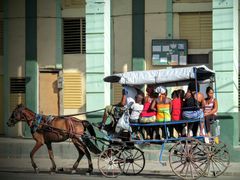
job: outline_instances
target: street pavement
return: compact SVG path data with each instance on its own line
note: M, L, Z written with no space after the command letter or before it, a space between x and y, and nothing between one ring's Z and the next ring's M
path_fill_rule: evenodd
M33 167L32 169L30 158L0 158L0 172L5 172L32 173L34 172ZM150 161L146 161L145 167L142 173L140 174L148 174L164 176L174 176L174 175L168 163L167 164L166 166L162 166L158 161L152 161L148 160ZM56 158L55 161L58 168L62 169L68 174L70 173L70 169L74 163L76 159L62 159ZM230 176L234 176L239 178L240 174L240 163L230 163L230 165L226 171L222 176L229 178ZM50 166L51 168L51 163L49 159L43 158L36 158L35 161L39 168L40 172L40 174L49 172ZM83 158L80 162L79 167L78 165L78 170L80 174L85 175L85 173L88 167L87 159ZM97 158L93 158L93 163L94 169L93 174L102 176L99 172L97 165Z
M30 152L34 145L34 141L31 139L4 138L0 138L0 173L3 173L3 177L10 178L14 178L18 173L20 177L25 175L30 177L26 178L31 180L34 173L29 156L29 152ZM147 174L153 176L161 176L160 179L176 178L173 173L169 165L168 160L168 153L167 146L165 151L163 154L163 159L167 162L166 166L162 166L158 161L159 157L159 152L160 146L151 146L147 147L138 147L144 151L146 162L145 167L141 175L144 176ZM71 142L65 142L63 143L57 143L53 145L53 148L55 156L55 161L58 168L66 170L60 174L66 176L70 173L70 169L73 165L78 155L76 150ZM42 147L36 154L35 161L39 168L40 174L44 174L47 176L51 166L51 162L48 158L48 153L46 147ZM223 179L229 179L237 177L239 180L240 174L240 162L231 162L229 167L223 175L218 178ZM78 167L80 170L80 175L85 177L85 173L88 167L88 164L85 155ZM92 154L93 163L94 169L94 176L102 177L98 170L97 163L97 156ZM42 175L38 176L41 180Z

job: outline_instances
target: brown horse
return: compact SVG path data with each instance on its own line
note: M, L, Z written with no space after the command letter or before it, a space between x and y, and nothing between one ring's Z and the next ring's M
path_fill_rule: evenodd
M56 164L55 164L53 152L51 144L53 142L62 142L70 138L71 138L73 143L78 151L79 155L78 160L73 164L72 172L76 172L76 170L82 157L86 155L88 159L89 168L87 172L90 173L93 171L93 167L91 158L90 153L84 142L82 138L85 134L86 128L92 137L96 137L95 131L92 126L88 121L84 120L80 120L76 118L72 117L51 116L41 115L35 113L22 105L18 105L13 112L7 123L8 126L14 126L18 122L22 121L27 123L31 130L32 136L36 143L34 147L30 153L31 162L34 169L37 174L39 170L33 158L35 153L42 145L46 144L48 149L49 157L52 163L52 168L50 169L51 173L56 171Z

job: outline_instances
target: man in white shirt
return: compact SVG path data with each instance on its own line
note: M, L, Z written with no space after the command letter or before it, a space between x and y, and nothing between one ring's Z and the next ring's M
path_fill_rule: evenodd
M115 111L120 108L124 106L131 108L128 106L134 103L135 103L135 97L139 94L145 95L144 94L140 89L136 89L135 87L125 85L123 86L121 102L116 105L109 105L105 107L105 111L103 117L102 122L99 128L103 128L105 125L106 121L110 114L114 116Z

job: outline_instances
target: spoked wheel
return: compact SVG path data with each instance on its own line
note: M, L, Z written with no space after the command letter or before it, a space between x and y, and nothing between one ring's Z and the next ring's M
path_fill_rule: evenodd
M122 163L124 168L124 159L120 159L121 150L118 148L109 148L105 150L100 154L100 155L98 159L98 168L102 174L106 177L110 177L112 178L116 177L122 173L122 171L120 167L120 163L121 165Z
M192 138L188 138L179 141L174 144L174 146L170 149L169 160L170 166L172 170L176 175L182 179L197 179L204 175L205 172L208 166L208 155L206 146L200 141L196 139Z
M219 176L224 173L229 166L230 162L230 157L226 144L220 141L221 142L216 143L213 141L212 143L207 146L209 151L209 164L204 176L209 177L215 177Z
M127 175L136 175L140 173L141 173L145 166L145 160L144 153L139 149L135 147L130 147L132 148L127 148L122 151L119 158L121 159L125 159L125 164L123 164L119 163L120 166L119 166L123 173Z

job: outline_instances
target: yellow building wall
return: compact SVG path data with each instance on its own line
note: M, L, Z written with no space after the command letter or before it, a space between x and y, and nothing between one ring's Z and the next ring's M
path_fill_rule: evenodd
M3 134L4 127L3 124L3 120L4 122L3 117L3 77L4 76L0 75L0 134Z
M112 52L112 71L115 72L119 72L130 71L132 68L132 14L132 1L130 0L113 0L112 3L112 36L113 40L112 47L113 48Z
M19 1L13 0L9 0L8 2L9 6L8 13L9 13L8 26L8 53L9 73L9 77L16 77L20 76L21 77L25 76L25 0L17 0Z
M40 68L44 67L48 67L55 68L56 58L56 1L42 0L41 1L37 1L37 14L38 18L37 23L38 28L37 29L37 53L39 66Z

